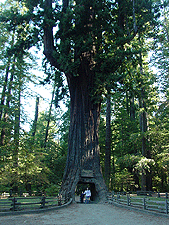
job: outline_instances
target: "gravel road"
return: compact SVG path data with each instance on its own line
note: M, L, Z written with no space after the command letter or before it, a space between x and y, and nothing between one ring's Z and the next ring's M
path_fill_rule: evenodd
M148 214L114 206L109 204L82 204L74 203L67 207L56 210L38 214L25 214L14 216L8 216L0 217L0 225L169 225L169 218Z

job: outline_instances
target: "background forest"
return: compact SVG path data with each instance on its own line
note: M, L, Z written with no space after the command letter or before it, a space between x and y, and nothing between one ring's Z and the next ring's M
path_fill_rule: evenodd
M69 95L66 81L63 73L50 66L43 54L43 34L40 27L44 25L41 19L43 12L40 8L35 12L36 16L32 19L31 11L23 1L10 0L0 5L0 108L0 193L12 190L19 193L26 192L38 194L45 193L49 195L56 195L60 187L66 162L69 126ZM133 53L132 57L128 57L112 75L119 78L114 82L107 82L106 87L101 93L103 98L99 133L100 143L100 159L105 182L110 190L119 191L128 191L147 190L169 192L169 0L153 0L153 7L156 23L152 27L148 22L142 34L130 42ZM56 7L59 7L59 3L55 1ZM148 0L142 3L147 4Z

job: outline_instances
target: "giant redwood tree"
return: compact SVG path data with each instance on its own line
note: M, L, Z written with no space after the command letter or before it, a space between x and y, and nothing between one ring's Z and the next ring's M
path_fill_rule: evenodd
M152 0L74 0L76 1L63 0L61 8L58 3L51 0L37 1L28 1L33 7L37 6L37 10L34 11L36 15L40 6L45 10L39 10L39 14L43 20L42 27L43 25L44 54L49 61L56 69L65 74L68 84L71 103L69 141L68 146L67 161L60 192L64 195L69 194L74 198L75 189L78 183L87 183L91 185L92 195L105 196L106 192L106 187L101 173L99 157L99 149L98 132L102 94L107 83L113 83L122 82L123 78L122 72L119 76L113 75L117 69L122 68L122 65L134 55L131 41L140 33L148 32L153 21L153 15L151 11L152 5Z

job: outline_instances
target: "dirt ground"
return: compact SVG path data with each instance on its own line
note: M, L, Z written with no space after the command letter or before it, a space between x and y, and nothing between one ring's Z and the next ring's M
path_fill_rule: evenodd
M109 204L86 204L74 203L66 207L52 211L36 214L26 214L11 216L4 216L0 217L0 225L169 225L169 218L148 214L114 206Z

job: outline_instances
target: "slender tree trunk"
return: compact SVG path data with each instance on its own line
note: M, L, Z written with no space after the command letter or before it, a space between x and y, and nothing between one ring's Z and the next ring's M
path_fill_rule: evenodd
M134 98L133 93L130 99L130 118L133 122L135 119L135 111Z
M4 82L2 93L1 99L0 112L0 121L2 118L3 111L5 99L7 86L8 79L9 71L10 66L8 65L6 69L5 81Z
M36 101L35 112L35 116L33 124L33 130L32 135L34 138L36 131L37 123L38 119L39 105L39 97L36 97Z
M126 109L129 116L130 111L129 104L129 95L127 90L126 93Z
M111 173L112 177L111 178L111 189L113 189L114 191L115 183L115 164L114 155L114 151L112 148L112 168Z
M14 58L13 63L12 70L10 80L8 85L7 98L6 103L6 107L4 111L3 120L5 125L2 127L1 134L0 144L2 147L5 143L6 127L4 127L8 125L6 124L8 119L9 110L10 106L11 96L12 84L14 76L15 63L15 59Z
M13 190L16 192L18 192L18 161L19 146L20 134L19 135L20 129L20 114L21 98L21 88L19 84L18 97L18 98L16 102L15 110L15 114L14 131L14 143L13 160L13 168L14 172L13 181Z
M147 122L146 117L146 112L144 111L140 113L140 130L142 134L142 155L146 157L146 146L147 140L145 136L145 132L147 131L147 125L146 120ZM142 174L141 183L141 187L142 191L146 191L146 175L144 171ZM139 101L140 109L145 110L144 105L144 101L142 97ZM141 91L142 93L143 95L143 90Z
M146 136L145 138L145 133L146 133L148 129L147 120L147 112L145 100L146 99L145 95L145 91L143 87L143 81L141 81L141 89L140 93L139 106L141 110L140 117L140 128L142 135L142 155L148 158L151 158L151 155L148 144L148 140ZM145 173L142 173L141 189L144 191L148 190L152 190L152 181L151 172L145 171ZM142 56L140 52L140 71L142 75L143 73L142 60Z
M140 117L140 127L142 135L142 155L148 158L151 158L151 154L149 149L147 137L145 137L145 131L146 133L148 128L147 123L147 116L145 102L144 98L143 96L140 100L140 108L143 109L143 112L141 112ZM146 173L147 174L143 173L142 176L142 190L144 191L148 190L152 190L152 179L151 172L145 171ZM144 96L144 91L142 88L141 93L141 95Z
M105 181L108 188L110 184L111 165L111 98L109 94L107 97L107 101L106 118L106 136L105 153Z
M144 111L140 113L140 129L143 135L142 140L142 155L146 157L147 155L147 139L144 134L145 134L145 133L147 130L147 120L145 104L145 103L143 96L140 100L140 104L139 104L141 109ZM142 96L144 94L144 90L142 88L141 93Z
M6 71L4 83L2 93L1 99L0 110L0 119L1 121L2 117L4 105L6 94L6 92L8 81L9 72L11 64L11 55L10 57L9 55L8 60L6 67ZM14 29L11 42L11 48L12 48L14 44L15 34L15 29Z
M133 28L136 34L138 28L137 28L135 14L135 0L131 0L133 1Z
M168 7L166 3L165 2L164 0L163 2L163 11L164 23L164 27L163 27L165 30L166 34L166 38L169 43L169 36L168 21L168 14L167 7Z
M44 144L44 149L46 147L46 143L48 138L49 127L51 114L52 110L53 101L54 97L56 84L54 84L52 95L52 97L49 110L47 122L46 130Z

